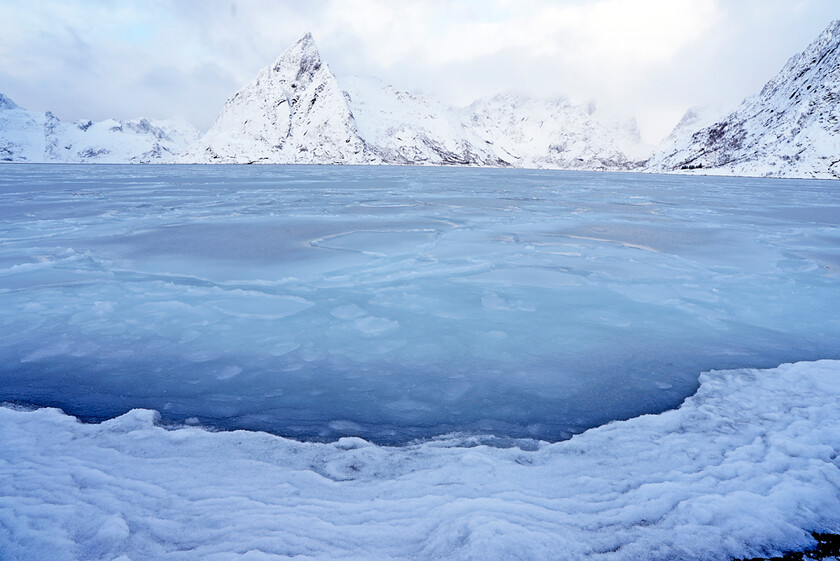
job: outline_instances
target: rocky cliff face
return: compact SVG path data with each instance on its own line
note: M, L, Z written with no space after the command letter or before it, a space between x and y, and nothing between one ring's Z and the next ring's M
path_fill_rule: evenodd
M0 162L111 163L162 163L170 161L198 138L198 131L184 121L139 119L126 121L107 120L98 122L89 121L63 122L50 112L44 113L22 109L4 95L0 94Z
M749 98L728 115L690 135L677 135L672 143L654 155L646 167L646 171L666 171L701 168L704 172L750 176L840 178L840 19L830 25L805 51L791 58L779 74L765 85L759 94Z

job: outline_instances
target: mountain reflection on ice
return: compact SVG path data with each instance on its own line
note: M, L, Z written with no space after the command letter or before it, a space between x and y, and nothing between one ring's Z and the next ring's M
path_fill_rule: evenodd
M840 357L840 195L834 182L462 168L270 166L123 166L3 165L0 172L0 400L58 406L87 420L110 418L135 407L158 409L166 420L262 430L305 439L334 439L349 433L387 444L460 430L556 440L598 424L674 407L695 390L700 371Z

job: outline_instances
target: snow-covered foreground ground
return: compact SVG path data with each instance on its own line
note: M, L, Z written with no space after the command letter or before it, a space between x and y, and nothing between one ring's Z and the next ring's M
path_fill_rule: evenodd
M326 440L357 435L384 444L461 431L492 433L500 436L559 440L606 422L674 408L697 388L697 376L704 370L775 366L787 362L840 357L840 193L833 182L490 169L284 166L106 166L4 165L0 175L0 401L57 406L85 420L105 420L137 407L158 410L166 421L263 430L284 436Z
M400 447L381 447L350 436L333 443L302 443L262 433L242 431L213 433L194 427L162 429L151 410L136 410L102 424L84 424L51 408L29 411L0 408L0 556L5 560L164 560L397 559L541 560L546 559L705 559L721 561L810 545L809 530L840 531L840 360L785 365L769 370L718 371L702 375L700 389L677 410L604 425L559 443L506 448L485 446L476 437L456 437Z

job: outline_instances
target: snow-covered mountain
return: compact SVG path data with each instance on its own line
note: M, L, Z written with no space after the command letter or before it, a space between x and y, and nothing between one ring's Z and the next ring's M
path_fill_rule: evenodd
M689 135L675 133L672 143L654 155L646 167L646 171L665 171L702 168L704 173L781 177L840 178L840 20L834 22L804 51L790 59L778 75L766 84L760 93L743 101L739 107L718 121Z
M592 106L575 106L565 100L543 101L512 95L501 95L479 100L464 108L453 107L422 95L407 92L373 79L354 77L340 83L322 60L310 33L286 50L272 65L262 70L254 81L231 97L207 134L178 159L183 162L300 163L448 164L585 169L631 169L645 159L635 122L617 124L599 116Z
M198 138L198 131L187 122L180 120L163 120L153 121L144 118L126 121L107 120L98 122L87 121L63 122L50 112L42 113L21 108L5 95L0 94L0 162L50 162L73 163L87 162L104 163L135 163L168 162Z
M306 35L285 51L271 66L262 70L253 81L229 98L210 130L178 159L182 162L213 163L285 163L358 164L376 161L357 132L354 119L345 97L329 67L323 62L310 34Z

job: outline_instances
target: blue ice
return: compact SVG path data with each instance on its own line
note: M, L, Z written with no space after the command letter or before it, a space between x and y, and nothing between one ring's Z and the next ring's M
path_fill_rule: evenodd
M710 369L772 367L784 362L840 357L840 190L835 182L606 173L454 168L289 166L128 166L2 165L0 177L0 401L57 406L86 420L110 418L136 407L158 409L168 421L264 430L303 439L333 439L350 434L390 444L457 431L557 440L598 424L674 407L695 390L699 373Z

